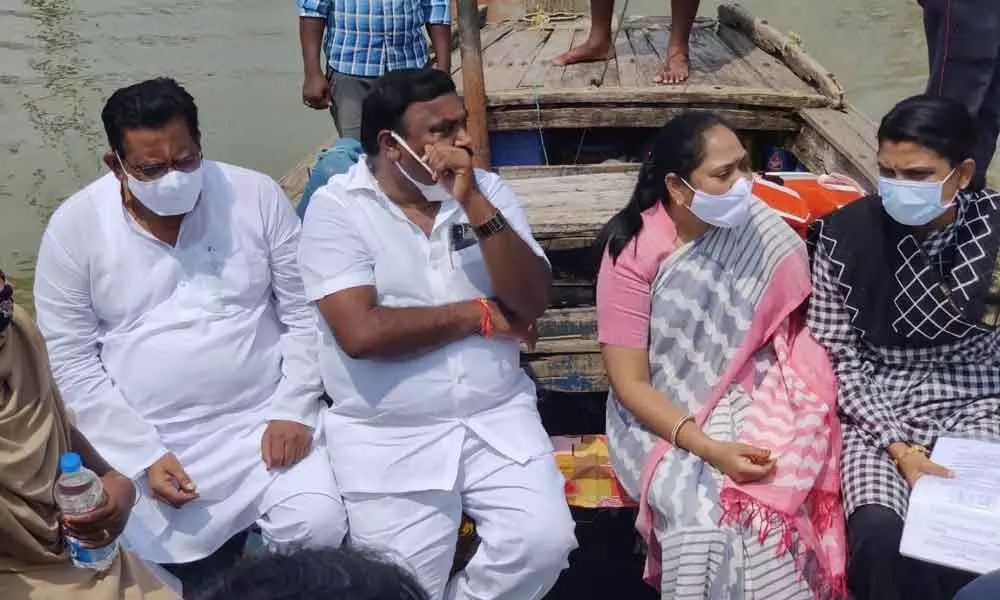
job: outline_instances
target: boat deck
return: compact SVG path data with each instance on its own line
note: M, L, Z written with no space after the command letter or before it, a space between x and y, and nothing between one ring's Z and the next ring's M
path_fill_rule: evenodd
M718 19L698 18L691 36L691 78L682 85L661 85L653 82L663 65L671 23L669 17L631 17L618 27L614 57L603 61L562 66L553 64L554 57L585 40L591 23L588 17L568 15L546 21L522 19L487 25L481 32L482 57L491 131L588 127L658 127L679 110L701 107L717 109L741 130L797 131L800 123L793 113L802 108L829 108L842 103L842 92L828 74L810 74L807 68L796 68L794 61L782 61L762 49L740 26L741 13L721 7ZM456 84L462 84L461 61L457 52L453 57Z

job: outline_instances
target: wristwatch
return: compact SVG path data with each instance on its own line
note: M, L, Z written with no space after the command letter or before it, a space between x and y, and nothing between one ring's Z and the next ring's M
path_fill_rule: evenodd
M482 224L474 226L473 230L476 236L480 239L485 239L502 232L506 230L509 226L507 221L504 217L501 212L497 211L495 215Z

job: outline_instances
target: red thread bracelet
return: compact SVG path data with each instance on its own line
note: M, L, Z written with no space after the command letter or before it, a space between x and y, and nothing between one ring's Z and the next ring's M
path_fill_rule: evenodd
M477 299L480 306L481 311L480 334L484 337L488 338L492 336L493 332L493 325L491 312L487 299L481 297Z

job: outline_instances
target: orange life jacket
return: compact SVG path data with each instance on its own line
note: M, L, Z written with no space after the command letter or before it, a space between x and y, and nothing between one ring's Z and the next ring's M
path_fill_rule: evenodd
M803 237L809 225L814 221L867 194L863 187L851 178L840 174L818 175L806 172L770 172L754 176L752 190L755 195L784 217L786 221Z

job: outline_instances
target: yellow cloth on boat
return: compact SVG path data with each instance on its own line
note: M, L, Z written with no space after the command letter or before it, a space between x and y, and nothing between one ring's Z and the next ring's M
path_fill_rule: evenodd
M15 306L11 324L0 336L0 599L59 600L66 598L85 600L176 600L177 596L138 560L123 551L107 573L72 567L61 536L59 513L53 494L60 456L70 449L70 421L52 377L41 333L22 308Z
M581 508L619 508L635 506L634 501L628 497L614 474L605 435L586 435L577 437L555 436L551 439L554 445L556 462L566 480L565 489L567 500L570 506Z

